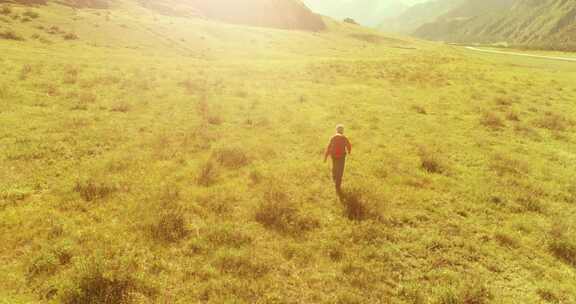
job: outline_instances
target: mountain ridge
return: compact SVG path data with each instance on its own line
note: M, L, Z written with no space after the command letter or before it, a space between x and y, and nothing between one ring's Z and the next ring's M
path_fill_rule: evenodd
M413 32L414 36L427 39L463 43L502 43L510 45L548 49L571 50L576 50L576 1L570 0L545 0L541 1L525 0L516 0L505 2L496 1L481 3L485 6L482 11L475 7L479 2L469 1L434 21L424 24Z

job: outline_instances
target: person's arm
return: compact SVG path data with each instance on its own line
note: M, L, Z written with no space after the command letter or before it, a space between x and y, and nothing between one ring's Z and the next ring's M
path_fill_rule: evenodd
M352 147L350 141L349 142L348 138L346 138L346 147L348 151L348 154L351 154Z
M333 138L331 138L329 143L326 149L324 157L324 162L326 162L328 158L328 157L332 152L333 142Z

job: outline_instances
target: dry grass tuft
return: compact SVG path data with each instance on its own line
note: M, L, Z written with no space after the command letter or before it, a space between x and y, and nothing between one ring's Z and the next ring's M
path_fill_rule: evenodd
M549 234L550 238L549 248L553 255L564 262L572 266L576 267L576 240L571 232L570 228L564 225L558 224L553 228Z
M214 150L211 157L215 162L224 167L232 169L237 169L245 166L249 164L250 160L247 154L244 149L238 146L232 146L228 147L222 147Z
M424 170L430 173L441 174L447 173L447 167L445 163L437 149L424 146L418 146L418 154L420 158L420 167Z
M485 112L482 116L480 121L481 125L482 125L489 128L493 130L499 130L505 127L505 124L503 120L498 114L491 112Z
M149 227L152 238L157 241L163 243L173 243L185 238L188 234L188 230L186 228L186 222L181 208L171 206L170 208L166 208L160 212L157 219Z
M278 232L295 236L300 235L305 232L307 232L319 227L319 222L315 219L305 215L299 210L294 202L290 198L287 193L286 193L273 187L267 190L265 196L265 200L261 203L256 211L255 216L255 220L267 228Z
M85 181L77 181L77 182L73 190L78 193L83 200L89 202L105 198L117 191L117 187L112 185L107 184L102 182L98 182L92 179Z
M216 166L212 160L208 160L208 161L202 164L198 170L198 174L196 178L196 182L198 185L207 187L212 185L216 182L218 175L218 170Z
M555 113L547 112L544 116L536 121L536 126L542 128L552 131L562 132L573 126L574 122L571 120L560 114Z
M510 175L513 176L518 176L530 173L530 167L528 163L524 161L511 158L511 157L501 154L496 154L491 161L491 169L497 173L497 175L502 176Z
M343 191L340 195L340 199L345 208L345 216L350 220L356 221L373 220L381 220L383 214L382 205L380 201L374 198L370 197L365 189L355 187L349 190Z

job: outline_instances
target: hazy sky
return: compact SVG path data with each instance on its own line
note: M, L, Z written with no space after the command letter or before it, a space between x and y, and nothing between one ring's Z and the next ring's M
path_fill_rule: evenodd
M417 3L424 2L427 0L303 0L312 10L318 13L339 19L350 17L363 24L369 26L375 26L381 23L384 19L401 14L406 8Z

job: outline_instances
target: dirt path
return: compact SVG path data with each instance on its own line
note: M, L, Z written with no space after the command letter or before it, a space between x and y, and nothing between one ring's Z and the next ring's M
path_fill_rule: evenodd
M547 56L539 55L527 54L523 53L511 52L492 50L476 48L477 47L466 47L466 49L474 51L489 53L501 54L515 56L520 56L545 59L567 61L576 62L576 58L564 57Z

